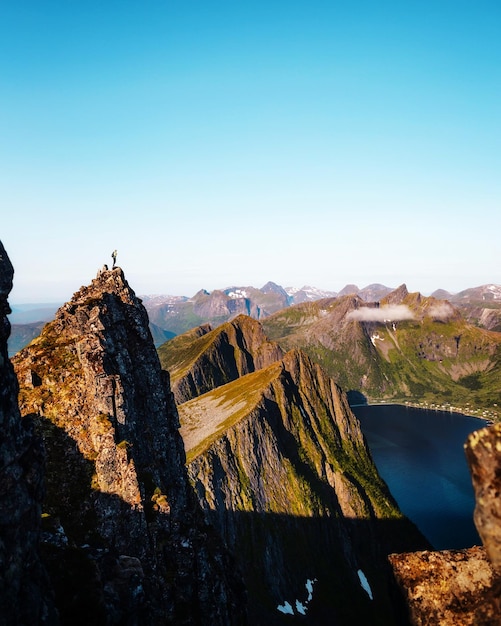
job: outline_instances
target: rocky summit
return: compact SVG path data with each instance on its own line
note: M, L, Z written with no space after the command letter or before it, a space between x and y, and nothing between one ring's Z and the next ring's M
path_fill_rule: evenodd
M129 286L120 268L101 270L89 286L83 287L57 313L54 321L46 325L39 337L15 356L15 367L20 384L20 404L23 421L33 420L46 447L46 497L32 515L42 514L42 540L40 551L49 573L61 624L242 624L246 622L244 589L239 574L217 534L204 519L187 478L184 449L179 430L178 416L167 374L162 371L148 326L146 310Z

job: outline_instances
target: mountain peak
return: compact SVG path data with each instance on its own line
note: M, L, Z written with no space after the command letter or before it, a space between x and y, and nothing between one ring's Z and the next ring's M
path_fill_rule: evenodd
M128 580L120 561L122 554L132 559L143 590L139 608L146 623L175 620L188 601L195 613L207 614L220 624L232 623L228 612L235 610L232 577L225 572L227 554L218 540L207 552L205 523L188 481L183 443L179 431L178 414L171 394L168 375L162 371L149 329L146 310L127 282L121 268L105 269L101 270L92 282L75 293L71 301L59 308L54 321L46 325L38 338L16 355L14 362L21 385L21 412L35 416L45 441L48 456L47 493L44 512L59 523L68 545L90 546L78 557L97 572L102 584L115 595L120 606L120 621L138 606L133 583L120 587L117 576ZM93 558L102 546L119 560L110 567ZM167 570L184 573L173 581L162 574ZM212 583L207 582L214 576L217 583L214 597ZM152 547L160 544L168 546L165 552ZM192 581L181 581L189 571ZM187 541L192 548L189 556L186 550ZM106 605L104 612L117 609ZM71 558L62 552L59 559Z
M269 293L277 293L281 295L285 294L287 296L287 292L283 289L283 287L271 281L269 281L259 290L266 294Z
M349 295L358 294L359 290L358 286L354 284L347 284L342 290L338 292L338 296L342 296Z
M406 284L404 283L391 292L383 298L382 302L386 304L400 304L409 294Z
M187 451L188 471L202 507L220 530L242 567L249 594L249 617L252 624L279 624L270 609L291 598L300 598L305 584L305 573L311 581L317 581L315 600L308 608L305 624L330 624L340 605L334 598L343 597L348 607L338 623L394 623L389 609L381 620L375 619L356 571L369 565L379 572L370 580L375 596L381 599L388 592L383 573L388 553L401 548L404 535L407 549L428 545L401 515L372 463L358 422L349 409L346 396L331 378L301 350L291 350L280 360L184 403L178 408ZM382 521L392 517L391 539L384 536ZM362 547L370 535L370 556Z
M158 351L162 365L170 373L173 392L177 403L182 403L243 375L266 366L281 358L283 353L277 344L268 340L259 321L240 313L234 318L207 332L189 332L174 338L159 348Z

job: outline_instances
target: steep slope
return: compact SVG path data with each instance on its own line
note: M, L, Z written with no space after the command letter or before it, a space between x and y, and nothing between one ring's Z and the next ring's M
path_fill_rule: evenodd
M0 241L0 548L0 622L7 625L28 624L58 624L46 574L41 562L38 550L43 491L43 454L40 442L33 429L33 421L27 418L22 420L17 403L18 383L11 363L8 357L7 341L10 333L8 296L12 288L14 271L6 251Z
M162 372L149 330L146 311L126 281L121 268L101 271L88 287L82 287L30 345L13 359L21 387L20 398L22 414L31 415L38 423L47 451L47 495L43 505L46 535L44 554L52 576L63 624L113 623L239 624L244 622L242 588L231 562L212 529L206 525L186 476L184 447L178 431L178 417L166 374Z
M150 322L149 327L152 337L155 346L159 346L171 339L176 335L168 331L162 329L156 325Z
M9 343L9 355L13 356L39 335L46 322L38 322L18 324L12 324L11 331L11 335ZM159 346L170 339L175 336L174 333L165 330L150 322L149 326L155 346Z
M170 372L172 389L177 403L181 403L246 374L266 366L280 359L283 354L279 346L267 339L259 322L247 316L242 315L213 329L208 325L204 325L175 338L159 347L158 351L162 367Z
M358 422L349 409L346 397L329 377L301 351L291 351L280 361L189 401L179 407L181 430L187 451L188 471L199 500L207 515L221 531L241 566L249 592L250 623L267 625L289 623L292 613L308 624L398 624L400 617L394 606L386 558L389 552L423 546L427 543L412 524L402 516L375 468L366 447Z
M467 410L488 410L491 417L496 417L501 401L498 379L501 368L501 335L468 324L457 309L448 302L410 292L403 285L377 303L366 303L356 296L325 300L289 308L263 320L263 327L270 339L275 340L285 349L302 348L331 374L343 388L373 400L383 399L448 404Z

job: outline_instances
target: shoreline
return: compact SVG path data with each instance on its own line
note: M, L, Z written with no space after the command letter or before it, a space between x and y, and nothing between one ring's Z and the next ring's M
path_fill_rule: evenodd
M475 409L444 404L440 404L424 402L416 402L405 400L383 400L379 401L368 401L365 403L350 404L350 408L354 407L395 405L407 408L412 408L433 411L438 411L446 413L457 414L477 419L489 425L494 423L500 420L500 416L497 411L486 409Z

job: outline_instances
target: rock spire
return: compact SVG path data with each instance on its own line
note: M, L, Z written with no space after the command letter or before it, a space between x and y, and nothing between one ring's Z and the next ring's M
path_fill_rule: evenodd
M178 430L179 423L167 373L163 372L149 331L147 312L125 279L122 268L102 269L89 286L82 287L57 313L54 321L46 325L40 336L15 357L15 366L21 385L21 411L25 416L31 414L39 425L47 450L47 497L44 503L47 560L64 622L71 623L80 612L95 623L162 624L245 624L242 585L229 557L213 529L206 524L187 480L184 449Z

